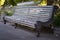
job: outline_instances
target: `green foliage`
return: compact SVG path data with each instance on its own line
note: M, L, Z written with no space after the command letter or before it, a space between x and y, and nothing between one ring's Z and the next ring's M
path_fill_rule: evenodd
M5 12L7 16L12 16L13 14L13 12L11 11L5 11Z
M0 10L0 14L1 16L1 12Z
M54 26L60 26L60 10L59 8L57 14L54 15Z
M5 0L4 6L5 5L14 5L12 6L18 5L16 4L23 1L21 0Z
M6 4L7 2L7 5L11 5L15 6L17 4L15 0L7 0Z
M14 0L15 4L16 3L22 2L22 0Z

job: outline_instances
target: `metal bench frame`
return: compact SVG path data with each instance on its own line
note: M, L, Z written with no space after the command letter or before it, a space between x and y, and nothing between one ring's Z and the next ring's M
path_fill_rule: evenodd
M37 21L37 23L35 25L36 30L37 34L37 38L38 37L40 36L40 32L41 32L40 28L43 27L42 25L46 26L47 24L51 29L51 33L55 34L54 33L54 28L53 24L54 16L54 9L55 11L54 7L53 10L51 18L46 22Z

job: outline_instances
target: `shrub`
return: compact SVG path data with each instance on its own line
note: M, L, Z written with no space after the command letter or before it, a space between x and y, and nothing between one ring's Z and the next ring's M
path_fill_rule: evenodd
M0 10L0 14L1 16L1 12Z
M54 16L54 26L58 26L59 28L60 24L60 9L58 9L56 14Z
M12 14L12 11L7 11L5 12L7 16L12 16L13 12Z

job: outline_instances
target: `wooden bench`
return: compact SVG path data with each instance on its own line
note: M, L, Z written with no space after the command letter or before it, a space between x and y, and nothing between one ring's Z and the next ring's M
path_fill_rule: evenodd
M49 23L49 25L53 30L53 24L52 26L53 21L54 11L54 6L18 6L14 7L14 14L11 16L5 16L3 19L5 24L6 24L6 20L7 21L15 23L16 27L17 25L18 24L26 26L33 28L35 28L37 32L37 36L39 36L40 32L40 28L42 28L39 26L44 25L48 25Z

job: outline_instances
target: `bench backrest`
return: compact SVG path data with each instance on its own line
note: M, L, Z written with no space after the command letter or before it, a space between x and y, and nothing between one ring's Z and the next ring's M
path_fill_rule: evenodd
M16 6L14 9L14 14L15 16L19 16L20 18L34 22L39 21L43 22L47 22L51 17L52 19L53 11L53 6Z

